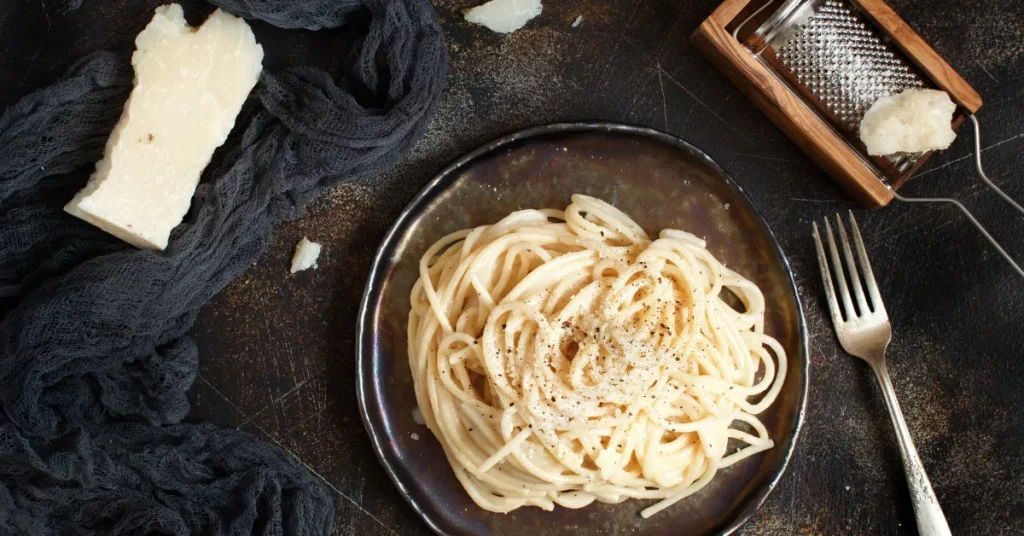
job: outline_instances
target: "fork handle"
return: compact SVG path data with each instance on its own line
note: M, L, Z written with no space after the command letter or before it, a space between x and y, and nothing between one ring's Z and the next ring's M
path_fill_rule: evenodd
M881 387L896 433L916 519L918 529L920 536L951 536L951 532L934 491L913 442L901 410L884 361L873 368Z

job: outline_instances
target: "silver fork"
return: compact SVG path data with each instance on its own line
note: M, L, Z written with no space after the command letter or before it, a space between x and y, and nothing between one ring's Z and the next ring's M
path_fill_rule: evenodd
M896 433L920 536L947 536L951 533L941 508L913 442L902 413L886 367L885 352L891 338L891 326L856 222L851 211L849 215L851 232L857 251L857 261L854 257L842 219L836 214L836 221L849 278L844 270L829 221L825 220L826 237L830 254L827 258L817 223L813 223L813 234L826 295L835 330L842 346L848 353L860 358L871 366L880 384ZM836 296L836 285L842 305L841 309ZM856 308L850 294L848 287L852 287ZM830 266L836 273L834 285Z

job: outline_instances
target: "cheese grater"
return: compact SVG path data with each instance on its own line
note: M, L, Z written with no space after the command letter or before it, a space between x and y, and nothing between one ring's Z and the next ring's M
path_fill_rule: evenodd
M1023 278L1023 270L960 202L949 198L907 198L896 192L929 157L930 153L900 154L883 157L869 156L859 137L859 125L866 111L877 99L913 88L943 89L957 106L952 125L955 130L967 118L973 123L975 138L975 162L980 179L1023 215L1024 208L1004 193L985 175L981 162L980 127L974 115L983 102L977 92L882 0L727 0L694 32L693 39L698 48L856 200L866 207L882 207L894 199L905 202L941 202L955 205Z
M759 54L767 48L775 53L778 62L800 86L806 87L828 114L844 128L856 131L866 111L877 99L909 89L925 87L923 79L910 64L898 55L842 0L791 2L797 11L794 16L784 17L781 10L752 34L747 46Z

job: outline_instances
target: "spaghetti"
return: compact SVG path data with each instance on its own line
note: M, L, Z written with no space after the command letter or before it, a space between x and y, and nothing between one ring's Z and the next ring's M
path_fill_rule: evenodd
M718 470L774 446L766 427L755 417L775 400L786 374L786 356L780 344L763 332L765 300L757 286L715 260L698 237L682 231L665 230L653 241L625 214L601 200L576 194L565 210L520 210L495 224L451 233L430 247L419 263L420 278L413 287L408 328L409 356L418 405L426 423L441 444L459 481L480 508L503 513L524 506L581 508L596 500L613 504L631 498L660 500L641 512L646 518L706 486Z

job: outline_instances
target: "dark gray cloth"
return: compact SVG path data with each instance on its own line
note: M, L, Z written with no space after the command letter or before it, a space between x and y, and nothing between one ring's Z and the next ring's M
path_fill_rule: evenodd
M356 43L338 84L326 73L305 67L264 73L253 96L196 193L185 221L175 229L165 252L137 250L62 212L63 205L82 187L123 107L133 76L126 58L99 52L76 63L61 82L25 97L0 117L0 521L2 534L328 534L332 524L333 498L327 488L287 452L240 431L184 422L190 408L185 394L197 376L198 350L189 333L201 305L259 259L277 222L298 216L302 207L326 187L381 172L408 151L423 132L447 79L446 51L436 15L427 0L215 0L229 12L287 28L330 29L357 18L366 32Z

